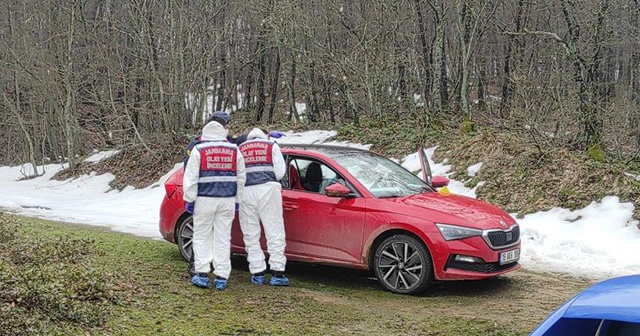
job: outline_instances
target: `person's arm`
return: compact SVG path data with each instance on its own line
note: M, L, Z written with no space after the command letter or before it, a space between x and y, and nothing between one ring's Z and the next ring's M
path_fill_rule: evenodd
M194 148L191 152L189 159L186 166L184 170L183 179L183 191L184 189L183 199L187 202L193 202L197 199L198 186L198 182L200 166L200 159L201 161L200 152Z
M228 135L227 137L227 141L228 141L235 144L239 146L241 144L247 140L248 134L243 134L236 136L232 135Z
M190 157L191 153L193 149L198 143L200 141L200 137L197 137L190 141L190 142L187 147L187 152L185 157L183 161L183 165L185 168L187 164Z
M240 203L243 195L246 181L246 172L244 158L239 150L238 150L236 166L237 183L238 187L237 188L236 203Z
M274 143L272 147L272 157L275 177L276 181L280 181L285 176L286 172L286 163L283 156L280 148L278 144Z

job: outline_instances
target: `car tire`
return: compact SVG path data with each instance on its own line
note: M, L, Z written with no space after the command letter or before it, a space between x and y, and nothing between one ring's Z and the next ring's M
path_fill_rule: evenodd
M176 233L175 239L182 257L187 261L191 261L193 251L192 247L193 235L193 216L186 216L179 222Z
M373 269L378 280L384 288L392 292L400 294L417 294L422 292L432 284L433 280L433 268L430 254L423 242L411 236L403 234L397 234L387 238L377 246L373 260Z

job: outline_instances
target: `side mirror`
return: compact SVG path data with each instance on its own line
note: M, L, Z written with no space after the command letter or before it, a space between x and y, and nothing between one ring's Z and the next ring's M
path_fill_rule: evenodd
M345 186L339 183L335 183L325 188L325 194L330 197L347 197L351 192L351 190Z
M432 181L432 186L435 188L440 188L448 185L450 181L447 177L441 176L433 176Z

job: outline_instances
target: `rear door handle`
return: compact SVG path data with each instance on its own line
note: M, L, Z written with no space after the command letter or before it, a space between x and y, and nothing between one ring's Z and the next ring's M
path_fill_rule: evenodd
M290 202L286 202L283 204L283 208L286 210L294 210L298 209L298 205L296 203Z

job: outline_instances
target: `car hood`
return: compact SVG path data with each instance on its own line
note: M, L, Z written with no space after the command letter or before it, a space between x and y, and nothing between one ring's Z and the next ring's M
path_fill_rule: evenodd
M479 229L499 229L503 230L512 226L516 222L510 215L503 210L489 203L476 199L458 195L443 195L437 192L430 192L399 198L390 198L389 201L396 202L415 208L427 210L450 216L455 217L456 221L448 224L457 224Z

